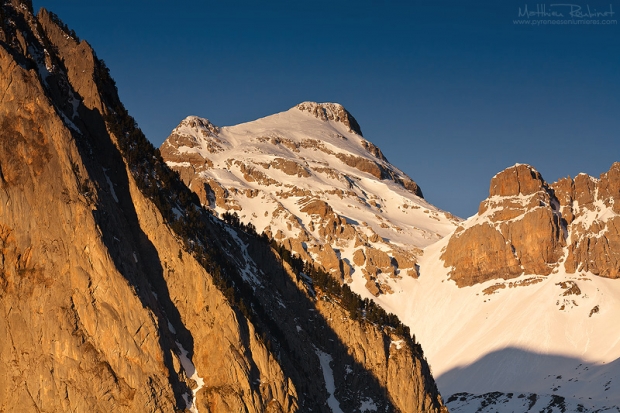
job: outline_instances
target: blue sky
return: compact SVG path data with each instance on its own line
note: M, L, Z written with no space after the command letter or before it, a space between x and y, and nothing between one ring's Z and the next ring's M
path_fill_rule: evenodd
M283 111L305 100L342 103L357 119L366 138L379 146L390 161L419 183L428 201L463 218L476 213L479 202L487 196L489 181L495 173L518 162L533 164L549 182L583 172L597 176L620 159L620 25L518 25L519 10L558 12L569 18L570 7L538 2L488 1L466 4L462 1L322 0L305 1L253 0L197 1L35 0L34 10L44 7L56 13L81 38L87 40L110 68L122 100L149 139L158 146L184 117L191 114L210 119L217 126L231 125ZM616 1L566 2L587 12L615 12L611 17L594 17L589 20L620 19L620 3ZM530 19L562 20L555 17L532 16Z

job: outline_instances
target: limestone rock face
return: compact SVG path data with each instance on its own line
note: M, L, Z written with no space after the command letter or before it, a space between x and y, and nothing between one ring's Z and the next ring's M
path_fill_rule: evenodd
M372 325L361 326L356 322L344 316L340 307L328 301L320 300L317 308L321 314L332 322L338 338L350 349L349 354L355 362L364 365L370 366L373 374L393 398L394 405L399 411L422 412L435 410L436 402L431 394L425 394L422 390L432 385L430 371L425 363L421 362L417 351L397 336L391 337L384 332ZM341 379L350 380L356 377L356 370L346 374L346 365Z
M185 183L199 196L202 203L218 214L235 212L243 223L251 223L258 231L267 233L290 247L292 252L306 259L311 259L341 282L351 282L357 277L364 277L369 292L382 294L396 289L399 276L417 276L416 264L422 248L450 232L460 220L424 202L422 192L415 182L388 162L379 148L361 136L359 125L340 104L305 102L287 111L238 126L218 128L205 119L191 116L182 121L160 148L161 154L169 166L178 172ZM359 261L352 256L356 250L368 251L369 256L384 255L381 263Z
M451 276L459 286L467 286L497 278L512 278L518 276L522 272L520 264L512 250L512 245L506 241L503 234L495 227L487 223L475 226L472 230L465 230L451 239L442 257L446 264L453 267Z
M420 349L406 336L403 359L387 360L384 343L396 332L376 329L366 320L351 321L348 332L338 331L342 326L327 318L315 291L301 280L264 241L224 224L201 208L198 200L165 165L122 106L108 71L87 43L79 40L56 16L42 9L35 17L30 2L2 2L0 28L0 148L0 336L0 411L15 412L162 412L185 411L216 412L272 412L327 411L327 393L319 356L331 354L338 394L347 395L346 413L358 409L366 393L385 411L441 411L445 409ZM340 333L364 335L369 328L374 337L355 348L384 362L392 374L376 380L383 367L352 356L354 341L337 341ZM216 136L218 129L197 119L193 122ZM346 319L347 311L333 303L332 313ZM346 365L357 373L355 381L346 380Z
M510 279L525 273L548 275L561 255L565 241L561 225L561 216L557 210L557 200L539 172L528 165L519 164L500 172L491 181L489 198L481 203L478 214L466 227L457 229L450 240L442 257L447 267L453 267L451 277L461 287L497 278Z
M48 55L39 39L51 42L60 37L67 41L56 44L60 55L68 48L78 55L90 54L90 70L78 87L88 88L88 76L93 77L93 54L86 43L64 38L45 11L37 18L30 13L29 4L1 6L8 25L0 30L3 44L0 48L0 83L5 92L0 103L0 200L0 335L0 411L173 411L185 386L178 374L168 379L174 356L169 346L162 346L161 314L152 296L136 294L137 288L149 292L147 284L137 277L143 271L141 264L148 256L128 229L131 224L122 217L122 208L100 183L105 180L101 164L93 177L82 159L84 150L62 118L71 108L56 105L56 95L65 92L72 98L79 96L75 89L61 90L69 85L67 70L51 49ZM111 212L110 223L118 224L117 244L112 244L113 233L102 236L102 223L98 218L103 207ZM99 106L91 94L78 101L78 112L92 110ZM119 167L120 171L108 172L120 183L125 164L115 164L110 160L106 168ZM88 69L89 58L80 62ZM42 86L42 75L49 87Z
M588 271L600 276L611 278L620 278L620 200L620 163L616 162L611 166L610 170L596 179L581 173L571 182L569 177L560 181L558 186L554 183L553 187L557 195L562 198L562 210L566 211L568 228L568 254L566 258L566 269L570 272Z
M529 195L537 192L543 190L544 182L540 173L528 165L518 164L513 167L505 170L501 172L492 178L489 191L491 197L496 196L505 197L523 195Z
M498 278L509 279L525 274L548 275L560 265L565 265L567 272L588 271L598 275L617 279L620 269L618 247L619 236L618 225L620 221L615 200L620 196L620 164L616 163L597 180L582 173L574 179L564 178L551 185L546 183L538 171L528 165L516 165L497 174L491 181L489 197L480 204L478 214L458 228L450 238L442 257L447 267L452 267L451 278L460 286L467 286Z

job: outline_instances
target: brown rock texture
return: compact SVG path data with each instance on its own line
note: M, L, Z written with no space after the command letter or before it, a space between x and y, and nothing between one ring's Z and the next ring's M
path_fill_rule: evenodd
M333 120L331 121L341 122L349 128L349 130L354 132L361 136L362 136L361 128L355 119L342 105L331 103L326 103L318 104L314 102L304 102L296 106L301 111L305 111L324 121Z
M357 363L368 366L374 375L393 398L394 405L399 411L419 412L435 411L437 402L431 394L425 394L420 390L429 387L430 372L426 363L422 362L416 353L416 349L396 335L392 336L371 324L360 326L358 322L352 320L344 314L342 308L329 301L320 300L317 309L325 318L331 321L333 328L341 342L348 346L348 352ZM355 370L348 377L355 377ZM369 351L365 349L374 349Z
M324 269L333 274L337 274L338 277L342 282L344 277L341 277L340 268L340 262L339 258L334 250L329 243L324 245L316 248L316 252L318 260L321 264Z
M466 230L452 237L442 257L446 265L452 267L451 276L459 286L467 286L486 281L490 279L502 278L506 279L516 277L522 273L521 265L512 250L512 245L505 239L503 234L492 225L486 223L475 226L470 230Z
M562 200L561 205L562 209L570 219L567 223L568 239L568 254L565 265L568 272L588 271L600 276L611 278L620 278L620 163L616 162L611 166L610 170L596 179L581 173L571 182L570 177L560 181L560 185L553 184L556 193Z
M310 174L306 168L300 164L294 161L288 159L280 158L276 158L269 163L265 163L261 164L263 168L268 169L272 167L276 169L282 170L285 174L300 177L309 177Z
M165 165L121 105L110 74L86 42L80 40L54 15L43 10L35 17L30 2L14 1L1 4L0 49L0 120L0 336L0 412L163 412L186 411L192 404L200 412L270 412L327 411L327 396L316 349L331 353L335 366L349 366L357 372L357 381L347 383L341 370L336 376L339 394L347 395L346 413L356 410L362 394L371 394L378 406L386 410L439 412L444 408L424 358L409 344L402 349L413 356L389 362L391 377L376 379L377 367L348 354L353 342L338 337L340 325L325 317L311 291L265 242L228 226L199 207L198 200ZM359 344L366 354L385 352L386 332L378 332L380 340ZM364 335L372 324L357 319L346 333ZM332 311L346 312L339 306Z
M2 202L0 209L0 335L0 411L173 411L178 397L184 385L178 375L168 380L174 352L161 345L162 331L154 299L136 295L136 289L148 287L135 279L144 269L131 257L134 250L140 262L148 258L132 236L120 238L112 251L109 239L102 237L96 211L105 204L112 210L119 211L111 196L91 178L75 138L60 117L66 109L54 105L55 90L44 90L34 62L60 65L58 57L51 54L49 63L43 59L43 46L36 41L36 35L57 43L60 54L67 48L74 54L91 56L78 62L90 67L91 82L87 77L75 87L87 89L92 85L93 55L86 43L67 38L44 11L37 20L28 9L2 5L3 15L15 24L0 30L3 44L0 48L0 82L5 92L0 103L1 132L0 141L0 198ZM92 94L85 94L78 110L85 112L102 107ZM51 88L66 85L67 74L52 73L46 78ZM32 48L20 47L16 39L22 37ZM117 255L119 246L127 250L123 256ZM100 165L97 176L105 182ZM118 225L129 225L125 220Z
M366 158L345 154L337 154L337 158L347 165L357 169L363 172L366 172L379 179L385 178L386 173L380 164Z
M501 172L491 179L489 198L481 203L476 223L461 231L457 231L450 240L442 257L447 267L453 267L451 278L460 286L466 286L496 278L510 279L525 273L547 275L551 273L553 266L561 256L564 240L559 212L555 210L556 199L538 171L528 165L518 164Z
M480 204L478 215L458 229L451 237L442 256L446 266L452 267L451 278L461 287L499 278L508 279L524 274L548 275L561 264L570 273L589 271L596 275L612 278L620 277L620 218L616 201L620 196L620 163L616 163L598 179L582 174L573 179L564 178L551 185L546 183L538 171L528 165L516 165L497 174L491 181L489 198Z
M371 154L375 157L383 161L387 162L387 160L380 149L375 145L372 143L365 140L362 143L363 147Z
M527 195L542 191L545 183L540 173L528 165L518 164L513 167L507 169L501 172L492 178L489 192L491 197L495 196L506 197L510 196Z
M366 261L366 258L364 253L362 249L357 249L353 255L353 261L356 266L360 266L360 267L364 265Z

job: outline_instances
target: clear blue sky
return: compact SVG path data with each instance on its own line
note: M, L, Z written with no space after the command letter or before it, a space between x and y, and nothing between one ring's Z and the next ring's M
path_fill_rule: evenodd
M98 56L106 61L119 88L120 97L147 136L157 147L183 118L191 114L206 117L219 126L236 124L285 110L304 100L340 102L356 117L366 138L379 146L390 161L419 183L428 201L463 218L476 213L479 202L487 196L490 178L497 172L518 162L533 164L548 181L583 172L597 176L620 159L620 2L603 1L573 2L584 11L613 12L617 25L516 25L520 10L537 11L537 6L568 15L568 6L555 9L541 2L487 1L470 4L462 1L320 0L238 0L198 1L36 0L33 7L51 10L94 47Z

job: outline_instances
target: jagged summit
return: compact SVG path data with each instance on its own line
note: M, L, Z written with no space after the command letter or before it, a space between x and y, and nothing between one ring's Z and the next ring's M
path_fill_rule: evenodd
M516 164L507 168L494 176L491 181L489 192L491 196L496 196L527 195L540 190L546 185L542 176L535 168L527 164Z
M330 121L341 122L349 128L349 130L363 137L360 126L354 117L341 105L337 103L319 103L307 101L308 102L303 102L295 106L295 108L303 112L307 112L324 121Z
M183 128L188 128L198 130L204 130L208 134L216 135L220 132L220 128L216 126L207 119L192 115L190 115L180 122L180 123L175 130Z

